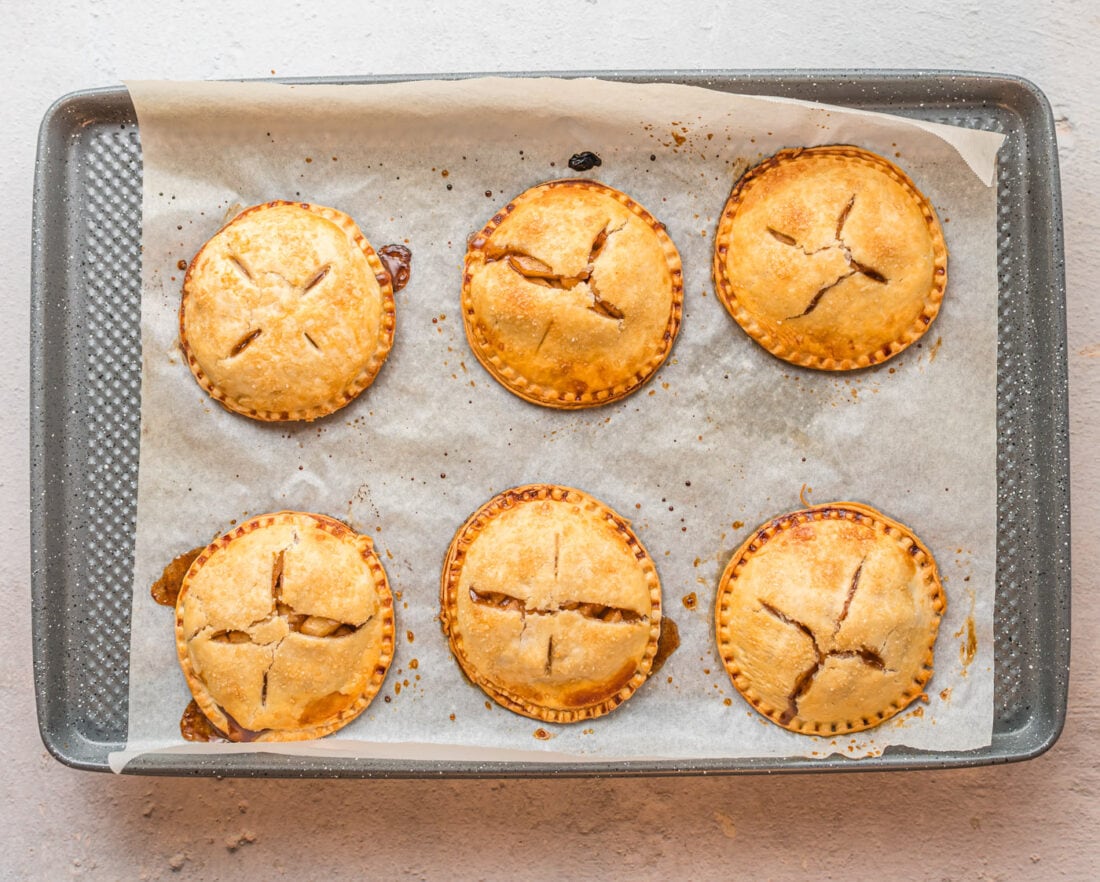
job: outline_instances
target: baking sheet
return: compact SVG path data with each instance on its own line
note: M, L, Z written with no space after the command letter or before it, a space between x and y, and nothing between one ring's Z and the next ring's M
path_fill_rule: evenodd
M996 529L996 360L995 195L989 183L1001 136L954 129L949 143L924 123L668 85L640 86L589 81L471 80L375 86L281 86L270 84L132 84L145 157L142 436L132 637L128 750L111 760L116 768L139 751L178 746L178 718L189 697L175 661L170 612L153 604L146 591L166 561L251 514L288 507L326 511L375 536L396 591L400 646L382 695L340 738L270 749L336 755L453 759L487 751L498 759L571 760L876 754L892 743L934 750L964 750L989 744L992 725L992 634ZM803 482L815 503L847 498L866 501L912 526L937 554L949 599L927 702L893 722L848 739L812 739L781 731L747 708L732 688L710 643L714 585L730 553L758 523L797 506ZM632 519L663 577L665 612L679 625L683 646L629 703L585 728L544 726L491 706L459 676L436 623L439 562L454 531L474 508L501 488L534 481L581 486ZM710 236L732 182L746 165L786 145L854 142L898 159L941 212L951 253L947 300L924 343L875 370L844 377L801 371L769 357L738 330L709 289ZM467 350L456 303L466 236L520 189L567 172L572 152L594 148L605 162L590 175L628 192L665 222L685 261L685 318L672 358L644 390L618 404L570 415L525 405L491 381ZM197 388L176 351L174 327L183 262L215 231L227 206L298 197L347 209L375 245L407 240L414 253L413 281L398 297L398 340L376 384L359 400L330 419L306 426L263 426L222 411ZM239 746L188 745L187 751L241 750ZM550 730L550 741L534 740L536 728Z

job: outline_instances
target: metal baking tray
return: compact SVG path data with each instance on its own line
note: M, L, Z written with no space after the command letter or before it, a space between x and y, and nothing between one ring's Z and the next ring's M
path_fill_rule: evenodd
M995 720L991 746L968 752L935 752L890 747L881 756L853 761L841 757L587 763L582 765L337 760L252 754L213 757L151 756L130 763L127 773L186 775L395 777L673 774L938 768L991 764L1035 757L1056 742L1065 720L1070 642L1069 478L1064 260L1055 129L1049 104L1037 86L1016 77L945 71L818 71L784 72L675 71L622 73L582 72L546 75L593 76L631 82L674 82L740 93L790 97L1004 132L997 177L999 308L998 365L998 548L995 641ZM47 110L38 141L32 245L31 510L34 675L40 731L46 747L59 761L79 769L106 770L108 753L123 748L127 733L129 634L140 428L141 148L134 108L123 86L71 93ZM389 82L410 77L382 77L339 82Z

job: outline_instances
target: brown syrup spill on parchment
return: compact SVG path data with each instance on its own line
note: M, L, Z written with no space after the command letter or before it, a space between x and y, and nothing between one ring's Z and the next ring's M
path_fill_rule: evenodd
M180 722L180 731L184 740L192 742L239 742L243 743L255 741L268 730L255 731L247 729L236 722L232 716L222 709L228 725L228 734L215 726L203 713L193 698L185 709Z
M165 567L159 579L152 585L150 593L155 601L159 604L172 607L176 605L183 579L193 562L205 549L205 545L193 549L180 555Z
M674 621L666 616L662 618L657 650L650 671L651 676L656 674L663 666L667 660L679 647L681 642L678 627Z
M192 699L185 709L180 721L180 731L184 740L191 742L215 742L228 740L224 734L214 726L202 712L195 700Z
M409 280L411 272L411 261L412 257L410 249L402 245L396 244L388 244L378 249L378 256L389 273L394 293L398 292L406 286Z
M976 655L977 649L977 640L974 620L972 615L967 618L965 627L966 635L965 643L960 645L960 655L961 661L964 667L968 667L973 661ZM961 629L958 636L962 635Z

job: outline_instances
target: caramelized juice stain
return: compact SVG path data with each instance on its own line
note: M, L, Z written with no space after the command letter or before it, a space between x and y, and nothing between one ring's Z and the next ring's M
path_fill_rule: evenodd
M180 731L184 740L195 742L253 742L268 730L254 731L241 726L232 716L222 709L228 725L228 733L219 730L203 713L193 698L183 712L180 723Z
M965 643L960 645L960 657L964 666L969 666L973 661L976 655L977 647L977 640L974 620L972 615L966 619L966 639Z
M154 600L159 604L172 607L176 605L183 579L193 562L205 549L205 545L193 549L180 555L167 565L158 580L152 585L150 593Z
M652 675L657 673L671 655L680 645L680 639L678 627L671 618L663 617L661 623L661 629L656 653L652 665L650 673Z
M210 742L227 740L224 735L215 727L202 712L195 701L191 700L185 709L180 721L180 731L184 740L191 742Z
M410 278L412 253L408 248L399 244L390 244L381 247L376 253L390 275L393 290L396 294L406 286Z

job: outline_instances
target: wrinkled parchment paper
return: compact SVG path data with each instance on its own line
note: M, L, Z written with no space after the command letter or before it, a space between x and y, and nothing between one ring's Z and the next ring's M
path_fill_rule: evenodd
M545 79L479 79L375 85L131 83L143 148L142 417L127 749L111 757L115 770L144 751L210 753L251 751L405 759L586 762L615 759L875 755L892 743L930 750L965 750L990 744L993 715L993 633L996 531L996 364L997 305L994 167L1002 136L786 100L737 96L695 87ZM187 745L179 737L178 720L190 696L176 660L172 611L152 602L148 588L169 561L250 516L288 508L328 513L373 536L397 596L398 650L384 687L365 714L335 735L309 744ZM796 508L804 483L810 501L860 500L911 526L936 555L950 604L940 630L928 700L876 729L849 737L817 738L789 733L753 712L731 685L713 645L713 606L717 580L734 549L762 522ZM605 718L571 727L547 725L502 710L462 678L437 624L439 571L446 547L469 513L502 489L534 481L584 488L628 518L659 567L665 614L677 624L682 645L630 701ZM732 184L746 167L784 147L851 142L890 157L906 169L940 212L950 252L949 285L941 313L921 343L878 368L844 375L801 370L773 358L741 332L713 294L710 272L713 233ZM458 306L466 239L514 195L539 182L570 175L569 156L586 149L599 153L603 165L583 174L627 192L665 223L684 260L684 322L670 359L645 388L617 404L579 412L553 411L524 403L493 381L468 350ZM412 280L398 296L396 343L374 386L341 412L312 424L261 424L224 411L197 387L176 346L182 268L222 223L228 209L279 198L329 204L352 214L372 244L406 243L413 253Z

